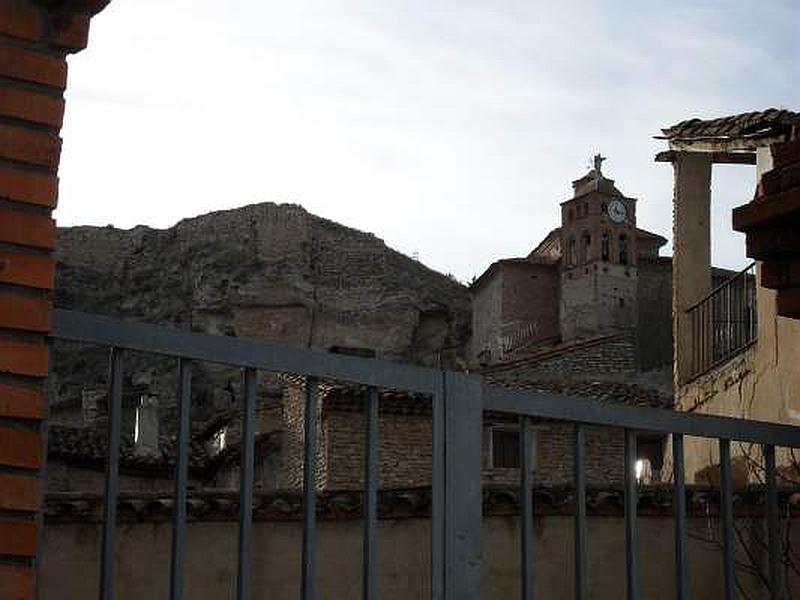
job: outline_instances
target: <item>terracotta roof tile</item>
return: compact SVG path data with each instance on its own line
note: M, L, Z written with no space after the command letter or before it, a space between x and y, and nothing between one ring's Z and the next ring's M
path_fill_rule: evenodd
M787 133L800 122L800 115L792 111L781 109L768 109L764 111L751 112L719 118L704 120L696 118L683 121L662 130L665 138L672 141L686 140L715 139L727 139L745 137L759 137L763 135L776 135Z
M58 492L47 494L44 512L47 523L97 523L103 520L103 494ZM190 490L187 504L189 521L220 520L237 520L239 512L239 490ZM431 498L430 486L404 489L385 489L379 491L379 516L383 519L426 517L430 514ZM175 502L168 496L143 492L129 493L121 492L118 503L119 522L169 522ZM298 521L302 519L302 495L296 492L281 491L272 493L253 493L253 517L255 521ZM317 499L317 516L323 520L353 520L362 518L363 497L361 492L329 490L319 493ZM542 515L570 515L574 506L574 491L567 486L552 487L536 486L533 491L535 512ZM654 484L640 487L638 493L639 514L672 518L673 491L671 484ZM485 515L514 515L519 511L518 488L507 485L485 485L483 489L483 511ZM624 511L624 492L619 486L589 487L587 493L587 512L591 515L622 515ZM694 516L717 516L719 508L719 489L704 485L687 485L687 514ZM747 488L734 490L734 508L737 514L763 514L763 486L753 485ZM780 485L779 504L796 515L800 509L800 496L796 484Z

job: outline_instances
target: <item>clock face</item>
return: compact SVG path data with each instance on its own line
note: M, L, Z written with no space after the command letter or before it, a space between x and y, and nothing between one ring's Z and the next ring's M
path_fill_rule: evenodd
M626 215L626 210L625 206L620 200L615 200L610 202L608 206L608 214L611 220L616 223L621 223L625 221Z

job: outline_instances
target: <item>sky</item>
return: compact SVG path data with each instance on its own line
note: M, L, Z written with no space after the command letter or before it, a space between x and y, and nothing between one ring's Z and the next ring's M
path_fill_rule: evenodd
M115 0L93 20L88 49L70 57L57 219L60 226L77 224L168 227L183 218L263 201L297 203L315 214L377 235L392 247L467 282L499 258L526 255L560 219L558 204L571 196L571 182L585 174L595 152L607 157L603 171L625 195L637 198L638 226L671 237L672 168L652 159L666 144L654 138L662 128L691 117L710 118L772 107L800 110L800 4L795 0L672 1L484 1L296 0L289 2L254 0ZM744 238L730 229L730 209L751 200L755 179L754 166L716 166L713 183L712 253L715 264L731 268L745 266Z

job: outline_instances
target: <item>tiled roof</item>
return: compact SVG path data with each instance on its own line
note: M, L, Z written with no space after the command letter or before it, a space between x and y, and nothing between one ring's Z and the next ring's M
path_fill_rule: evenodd
M44 512L47 523L97 523L103 520L103 495L95 493L59 493L47 494ZM165 522L171 520L174 503L172 496L138 492L119 494L118 515L119 522ZM188 520L193 521L215 520L236 520L239 516L239 491L190 490L187 504ZM426 517L430 515L431 487L418 488L381 490L379 494L379 514L382 519ZM253 518L257 521L298 521L302 519L302 496L298 493L297 492L253 493ZM317 517L323 520L353 520L362 518L363 497L359 491L323 491L317 495ZM568 487L538 487L534 487L534 510L541 515L570 515L574 507L574 492ZM657 484L638 488L638 510L640 515L672 517L674 513L672 485ZM519 512L518 490L515 486L483 486L483 514L488 515L513 515ZM609 487L590 487L587 491L587 512L591 515L622 515L624 511L624 494L622 488ZM717 516L719 507L719 489L708 486L687 485L687 514L697 516ZM751 515L763 511L763 485L734 490L734 510ZM793 484L780 487L779 503L796 514L800 508L800 490Z
M608 381L527 380L518 382L501 384L507 387L519 390L584 397L610 404L654 408L672 409L674 405L674 398L657 390L639 385ZM491 376L487 375L487 380L491 383Z
M606 381L534 380L523 379L512 383L494 381L491 373L485 373L484 378L489 385L501 385L512 389L584 397L611 404L670 409L675 405L673 397L658 390L640 385ZM363 410L367 391L367 386L350 385L332 386L323 395L323 410L327 412L359 412ZM380 408L382 412L397 414L406 414L429 415L431 410L431 401L429 396L390 391L380 393Z
M50 426L48 436L48 457L62 460L76 466L91 468L101 467L105 464L107 453L107 434L104 428L76 428L60 426ZM169 436L161 436L159 443L160 454L156 456L142 456L134 454L134 445L130 437L122 437L120 447L120 468L126 471L136 471L145 474L170 476L174 468L176 455L176 441ZM221 452L213 456L208 454L202 442L194 438L190 445L189 469L196 474L206 474L224 464L237 460L240 454L240 447L238 443L230 444ZM267 448L272 449L278 442L278 436L272 433L256 435L256 445L268 444Z
M474 281L469 285L470 289L476 289L491 278L492 275L505 265L514 265L534 267L538 267L543 266L547 268L555 268L557 264L557 260L541 255L531 253L527 258L517 257L500 259L494 262Z
M323 411L330 412L358 412L363 411L367 393L367 386L342 384L330 386L321 391ZM379 404L381 412L393 414L416 415L431 415L431 397L423 394L401 392L395 391L381 391L379 397Z
M662 130L665 138L671 141L710 140L768 136L788 133L793 126L797 126L800 122L800 115L792 111L781 109L770 109L763 111L746 113L714 119L704 120L696 118L683 121Z
M48 434L48 455L52 458L58 458L74 464L86 466L101 465L105 463L107 452L107 434L104 428L77 428L61 426L50 426ZM122 436L120 444L120 464L121 468L154 472L163 471L167 472L174 467L175 449L175 441L166 436L161 436L159 443L160 452L159 456L141 456L134 454L134 445L129 436ZM194 469L203 468L205 464L205 450L200 443L192 443L190 455L190 468Z

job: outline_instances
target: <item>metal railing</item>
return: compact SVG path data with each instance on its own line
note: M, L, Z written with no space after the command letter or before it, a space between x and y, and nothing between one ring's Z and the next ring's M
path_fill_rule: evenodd
M626 574L628 600L639 598L637 535L637 486L635 478L637 431L671 434L674 466L675 553L675 598L688 599L686 495L683 440L685 435L719 439L721 479L720 494L724 598L733 599L736 593L730 441L736 440L764 446L770 599L778 600L781 588L780 549L775 447L800 448L800 427L656 409L615 406L580 397L520 391L485 385L475 376L343 355L314 352L220 336L176 332L165 328L56 309L53 320L53 338L111 347L108 431L108 448L101 563L100 600L115 598L114 555L116 532L123 352L133 350L175 357L180 374L180 397L170 589L171 600L184 598L187 480L192 363L200 361L233 365L244 370L245 389L243 446L241 469L237 599L248 599L252 557L251 551L256 371L302 374L306 376L301 600L315 600L316 537L315 532L316 471L312 466L316 456L316 405L319 381L338 380L370 386L365 414L365 486L362 575L364 600L378 599L376 549L378 458L378 388L427 393L432 399L431 599L436 600L476 600L480 598L481 507L481 452L483 411L499 411L520 417L520 448L529 448L531 419L549 419L573 423L575 599L582 600L589 597L588 535L586 509L586 427L593 424L625 430L624 470ZM520 472L521 598L532 600L537 575L533 529L534 499L528 452L523 452Z
M737 355L753 343L757 336L756 271L754 262L747 267L714 289L700 301L686 310L691 324L691 341L688 380L695 378Z

